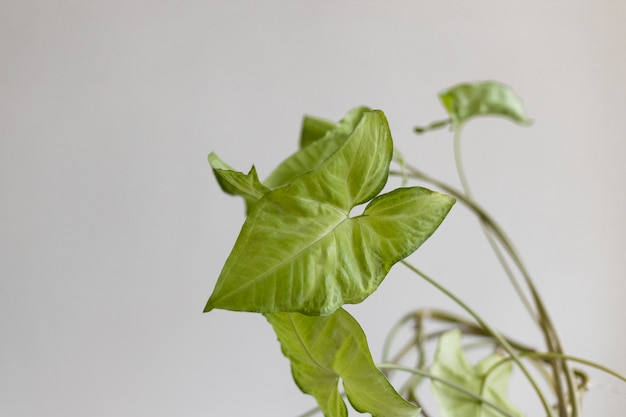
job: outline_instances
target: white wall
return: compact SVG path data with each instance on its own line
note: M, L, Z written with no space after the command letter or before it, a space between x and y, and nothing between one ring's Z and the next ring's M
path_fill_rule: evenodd
M270 328L260 316L219 311L200 314L244 218L241 202L220 193L205 158L213 150L242 171L255 163L262 176L294 149L303 112L337 119L351 106L364 104L385 110L398 146L415 163L433 175L455 182L449 133L441 132L423 138L412 135L411 127L443 117L435 93L460 81L495 79L511 84L522 97L535 124L528 130L500 120L480 120L467 127L464 140L467 170L478 198L512 235L547 301L568 351L626 371L624 252L626 248L624 217L626 75L626 6L620 1L388 1L137 1L0 1L0 416L296 416L314 403L296 388ZM471 217L459 205L442 228L415 257L415 262L462 296L495 325L540 347L542 338L529 325ZM398 266L368 303L351 308L367 332L376 358L388 325L411 308L449 302ZM592 370L597 385L585 402L588 416L620 415L626 402L626 386ZM540 415L537 405L527 401L533 415Z

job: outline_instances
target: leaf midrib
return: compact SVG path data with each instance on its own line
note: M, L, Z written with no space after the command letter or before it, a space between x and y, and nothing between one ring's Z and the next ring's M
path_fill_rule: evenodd
M289 314L289 322L300 344L303 348L306 354L313 363L317 366L322 369L330 375L334 375L338 380L339 376L338 373L332 369L329 369L318 361L313 355L305 342L293 320L292 313L286 313Z

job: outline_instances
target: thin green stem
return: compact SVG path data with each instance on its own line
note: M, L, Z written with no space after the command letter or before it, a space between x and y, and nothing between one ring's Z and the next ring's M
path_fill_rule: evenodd
M407 170L413 179L425 181L439 188L443 191L452 196L458 201L468 207L497 238L509 254L512 260L515 262L531 290L533 297L538 296L534 288L532 281L516 250L508 237L503 230L487 212L484 208L463 192L445 183L427 175L413 166L406 164L404 167L405 172L390 171L390 175L406 175ZM520 296L533 318L537 320L538 314L534 312L532 306L518 284L513 284Z
M626 376L612 369L593 361L578 357L569 355L555 353L531 351L533 352L524 352L520 353L520 357L528 357L544 359L558 359L576 362L601 371L618 379L626 383ZM504 358L503 360L493 365L492 368L487 371L487 373L498 366L503 362L507 361L511 358Z
M468 197L473 198L469 183L466 175L462 157L461 142L461 138L462 126L458 125L454 130L453 141L453 149L456 167L458 176L461 183L462 188Z
M539 297L537 292L528 272L523 263L517 251L504 231L490 215L476 202L470 197L463 192L445 183L427 175L413 166L406 164L404 168L414 179L425 181L439 188L470 209L498 239L520 271L531 291L533 298ZM533 317L539 317L533 310L529 301L525 302ZM406 175L406 172L402 174L392 170L389 175ZM521 291L520 292L520 298L527 300ZM517 284L516 288L520 288Z
M393 153L393 160L400 166L401 178L401 186L405 186L408 181L408 175L406 169L405 170L406 164L406 160L405 160L403 155L402 154L398 149L394 148Z
M563 353L560 341L556 330L534 285L521 258L513 249L510 254L524 276L534 299L538 315L535 319L539 318L538 324L544 334L548 349L552 352ZM575 389L570 367L562 360L552 361L555 387L558 400L559 413L563 417L567 417L568 413L566 405L566 398L560 375L564 373L570 395L573 417L578 417L579 413L578 404L578 393ZM458 125L454 132L454 153L458 175L465 195L472 199L474 198L465 171L462 158L461 141L462 126ZM518 286L517 282L492 234L482 221L481 226L490 245L522 300L529 308L529 303Z
M518 354L513 347L509 344L507 340L494 329L463 301L446 288L417 268L405 260L401 261L401 263L428 282L456 303L475 319L477 323L493 336L512 358L523 373L537 394L548 416L555 417L552 410L539 386L537 382L522 362Z
M406 322L414 318L414 314L412 313L406 315L394 324L392 328L388 333L383 346L382 358L383 362L390 362L390 355L391 345L397 334Z
M461 203L468 207L483 223L498 240L516 265L525 281L537 306L538 310L536 316L533 312L533 317L539 317L539 325L543 332L550 350L562 353L562 348L553 324L543 305L543 302L528 272L517 251L504 231L486 211L477 203L471 198L464 193L445 183L429 176L411 165L407 164L405 168L413 178L427 182L439 188L443 191L454 197ZM573 375L572 371L566 363L564 375L565 374L569 390L573 390ZM578 395L573 402L574 417L579 416ZM390 175L398 175L397 172L391 171ZM522 291L517 291L524 300Z
M470 334L478 336L492 337L486 330L476 323L458 315L434 308L424 308L413 311L407 314L399 320L388 334L383 351L383 362L396 362L396 360L390 360L389 357L390 346L399 330L410 320L417 320L420 324L427 319L450 324L459 329L465 334ZM527 352L534 352L534 349L510 338L506 338L510 345L518 351ZM447 330L435 332L423 336L425 340L430 340L436 338Z
M424 127L415 127L414 129L415 133L420 134L439 129L447 126L451 124L453 120L449 119L445 119L445 120L436 121Z
M510 281L525 307L536 322L540 324L540 320L531 303L527 297L509 265L507 261L485 221L483 220L480 225L489 244ZM462 155L461 142L461 138L462 126L458 126L454 131L453 146L455 163L458 175L464 195L474 201L474 196L469 183L464 166Z

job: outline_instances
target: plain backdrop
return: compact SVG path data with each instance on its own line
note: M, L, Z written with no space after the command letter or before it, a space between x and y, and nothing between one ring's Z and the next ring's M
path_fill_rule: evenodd
M386 111L397 146L408 160L432 175L457 185L449 131L417 137L411 128L445 117L436 93L459 82L491 79L510 84L523 99L534 126L525 128L503 120L476 120L464 130L463 145L467 172L476 196L513 238L547 302L568 353L594 360L626 373L625 193L626 3L617 0L439 1L85 1L0 1L0 415L10 417L55 416L297 416L315 404L295 386L271 328L261 316L223 311L201 314L244 218L243 203L220 192L205 158L212 150L242 172L254 164L262 177L296 148L302 115L306 113L337 120L352 106L366 105ZM542 341L493 257L474 218L459 204L437 232L411 259L506 333L541 349ZM396 266L377 292L363 304L348 308L364 326L375 360L380 360L383 338L393 322L412 309L430 306L461 310L401 266ZM620 416L626 404L625 384L591 369L592 388L585 401L586 416ZM537 401L522 389L513 396L533 416L543 415Z

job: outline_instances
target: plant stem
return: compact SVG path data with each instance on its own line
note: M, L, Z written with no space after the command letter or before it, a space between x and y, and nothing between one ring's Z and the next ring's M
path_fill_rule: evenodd
M524 292L495 240L485 221L481 221L480 225L487 240L513 286L526 308L537 323L540 323L540 319ZM471 189L464 167L461 148L461 138L462 126L457 126L454 131L453 146L455 162L458 177L464 194L469 199L474 200L474 196Z
M598 363L582 358L574 356L562 354L541 352L524 352L519 355L521 356L536 357L542 359L561 359L579 363L599 370L616 378L626 382L626 376L612 369ZM493 366L497 366L497 364Z
M457 315L442 310L430 308L424 308L408 313L397 322L390 331L385 341L383 352L383 361L397 363L399 353L394 359L390 359L389 353L391 344L399 330L409 321L413 319L417 321L420 327L425 319L451 324L460 329L464 334L468 334L491 337L490 333L474 322ZM533 348L525 345L507 337L506 339L512 347L518 351L527 352L536 352ZM422 336L425 341L437 338L437 337L446 330L426 334L428 335ZM410 346L415 345L415 342L411 342ZM406 346L401 352L407 349Z
M447 126L451 124L453 120L449 119L445 119L445 120L436 121L427 126L423 127L415 127L414 129L415 133L420 134L439 129Z
M557 342L554 351L562 353L562 349L559 342L558 337L554 338L555 334L548 336L544 329L552 329L552 333L555 333L554 328L549 316L543 307L543 303L526 268L512 243L503 230L487 212L477 203L471 198L455 188L424 173L411 165L407 164L404 167L414 179L425 181L439 188L443 191L452 196L471 210L500 242L520 271L539 309L537 315L530 309L533 318L537 318L538 324L544 332L544 336L549 347L553 347L552 343ZM565 374L569 390L574 389L573 379L573 375L570 367L565 363ZM574 417L579 416L578 396L574 396L573 405ZM394 171L390 171L390 175L399 175L399 173ZM520 297L524 300L523 292L519 291ZM528 306L528 301L523 301Z
M516 259L517 252L512 245L503 230L487 212L477 203L470 197L461 191L445 183L427 175L413 166L405 164L402 173L395 171L390 171L390 175L403 176L407 175L406 170L415 179L424 181L434 185L453 197L458 201L467 207L478 217L482 224L490 230L492 234L496 236L506 250L509 252L512 259ZM530 302L513 276L511 280L520 298L535 321L539 322L539 316L534 310ZM512 272L507 268L509 276L512 277Z
M400 262L421 277L455 302L468 313L488 332L493 336L512 358L523 373L537 394L548 416L555 417L552 410L539 386L524 364L517 353L504 337L503 337L487 323L472 309L459 298L446 288L404 259Z
M555 328L546 310L545 305L539 295L521 258L510 244L510 249L509 253L521 272L526 281L534 301L538 316L534 316L543 333L549 351L563 354L562 347ZM564 374L570 393L573 417L578 417L579 413L578 406L578 398L570 368L565 361L559 359L552 362L554 377L555 389L558 399L559 414L563 417L569 416L566 405L567 401L560 375ZM462 125L458 125L454 132L454 153L457 171L464 193L469 199L474 199L465 171L462 158L461 143L461 137ZM528 307L529 303L518 286L517 282L492 234L483 221L481 221L481 226L489 243L523 301Z

